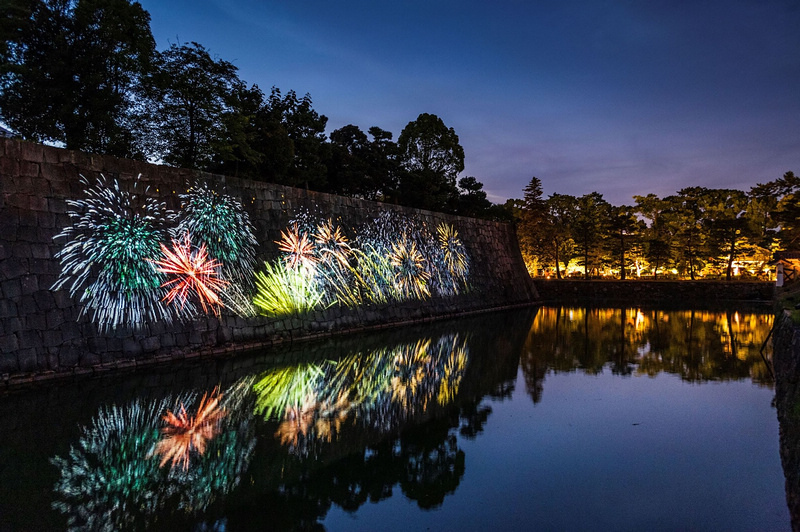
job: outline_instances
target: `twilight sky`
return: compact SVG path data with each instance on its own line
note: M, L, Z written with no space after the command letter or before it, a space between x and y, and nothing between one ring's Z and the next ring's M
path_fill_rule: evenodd
M431 0L417 1L139 0L152 17L151 27L159 50L174 42L196 41L239 68L240 78L269 92L271 87L311 94L315 110L329 118L327 133L352 122L365 131L373 125L393 132L395 141L406 124L424 112L436 114L458 134L467 158L464 174L478 178L494 203L522 195L522 190L534 174L542 180L545 193L581 194L597 191L613 204L631 204L634 194L669 195L686 186L748 189L756 183L772 180L791 170L800 173L800 4L794 0L607 0Z

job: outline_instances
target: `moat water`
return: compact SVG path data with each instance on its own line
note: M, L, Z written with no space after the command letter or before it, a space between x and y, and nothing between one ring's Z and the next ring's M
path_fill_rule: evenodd
M199 361L0 395L0 530L363 530L790 530L781 460L768 337L774 321L769 309L679 310L644 308L541 307L493 314L213 360Z

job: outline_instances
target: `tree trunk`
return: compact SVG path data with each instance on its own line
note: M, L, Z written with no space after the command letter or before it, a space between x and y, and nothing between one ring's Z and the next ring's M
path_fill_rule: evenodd
M560 267L559 248L559 244L557 240L554 241L555 247L554 245L555 255L555 262L557 277L557 279L561 280L562 278Z
M586 280L590 279L589 278L588 269L588 241L586 238L584 241L584 275Z
M726 277L726 281L731 281L732 275L732 266L735 256L735 235L731 242L730 252L727 266Z
M626 278L625 259L624 236L621 232L620 236L621 252L620 262L621 268L620 267L621 280L625 280Z

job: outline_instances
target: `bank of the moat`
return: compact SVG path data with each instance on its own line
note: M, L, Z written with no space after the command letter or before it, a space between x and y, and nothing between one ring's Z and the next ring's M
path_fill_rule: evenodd
M775 284L771 282L682 281L616 280L534 280L537 290L543 302L581 302L607 304L611 303L646 304L680 304L688 306L704 305L731 302L771 302L774 298Z

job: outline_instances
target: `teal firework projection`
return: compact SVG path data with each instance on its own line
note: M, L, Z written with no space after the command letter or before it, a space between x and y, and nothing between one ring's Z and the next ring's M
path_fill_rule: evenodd
M70 295L79 298L83 306L82 313L88 313L101 330L109 330L123 324L137 326L149 321L171 321L176 313L161 302L165 294L162 284L167 281L164 274L154 271L148 260L159 256L161 242L168 239L167 220L171 214L162 203L141 194L137 193L138 179L134 183L132 192L123 190L116 179L108 183L102 175L93 186L82 176L82 181L86 186L86 199L67 202L72 209L68 213L73 223L54 238L66 240L64 248L55 256L61 260L62 271L53 289L68 288Z
M348 238L343 229L330 219L319 221L308 215L299 216L283 231L277 244L282 256L280 260L265 264L265 270L256 274L256 294L254 303L262 314L276 316L308 311L315 308L339 305L348 307L413 299L424 299L434 296L454 296L468 291L469 255L454 226L446 223L438 224L435 237L424 224L416 224L409 219L390 213L385 213L372 222L354 231L354 237Z
M256 262L255 249L258 244L248 215L239 201L228 195L217 193L205 183L198 183L191 187L186 194L181 194L182 206L181 210L177 215L177 234L190 233L197 244L205 245L209 255L221 263L223 277L249 286L252 282L252 273Z

